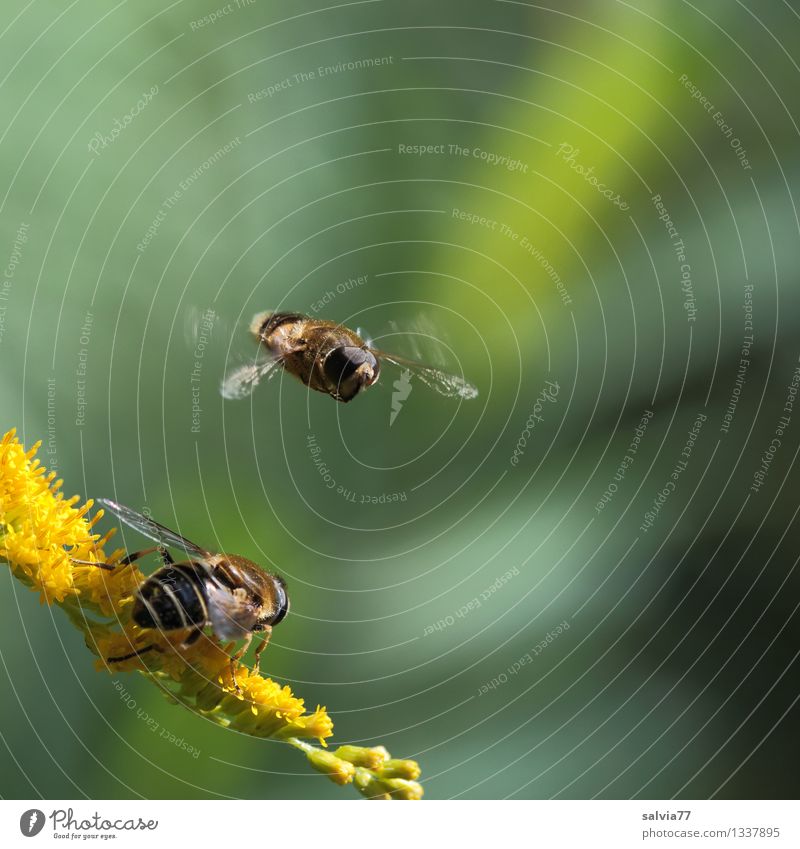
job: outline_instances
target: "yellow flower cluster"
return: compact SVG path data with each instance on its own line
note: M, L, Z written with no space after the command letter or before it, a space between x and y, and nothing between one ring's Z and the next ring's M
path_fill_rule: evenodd
M388 751L383 746L375 747L342 746L333 752L317 749L300 740L289 741L305 752L312 766L338 784L353 784L365 798L373 800L420 800L423 795L423 788L417 781L420 775L419 765L413 760L392 759Z
M79 507L79 497L65 499L60 490L63 482L47 471L34 456L40 443L26 452L12 429L0 442L0 557L23 583L40 594L42 602L61 606L85 636L88 647L98 656L97 668L108 668L103 658L133 656L114 665L115 671L137 670L156 678L177 701L210 719L250 735L282 740L302 750L313 767L339 784L352 783L367 798L420 799L419 769L415 762L392 760L384 748L341 747L334 753L318 749L301 738L318 740L323 746L333 732L333 724L323 706L308 714L302 699L294 696L290 688L254 673L239 663L233 680L230 663L231 646L223 646L210 636L186 646L166 633L140 630L128 617L134 592L145 577L134 565L117 565L112 570L91 564L119 564L125 552L118 549L107 558L104 549L114 532L102 536L91 531L103 511L87 519L92 500ZM135 654L147 644L157 649Z
M40 593L42 602L61 603L73 600L84 590L84 603L110 614L109 604L113 595L129 595L137 579L130 569L122 569L119 574L87 566L77 567L72 562L72 558L96 562L111 535L101 538L91 532L92 527L101 515L100 511L91 521L85 518L92 505L91 501L76 510L77 496L65 500L60 490L62 480L55 480L55 473L48 473L34 456L40 443L26 453L11 430L0 440L0 557L6 561L19 579ZM102 586L92 573L104 573L104 580L114 585L108 588L113 592L103 592Z
M107 666L101 658L125 656L147 645L157 644L158 649L114 663L115 671L141 670L159 679L164 689L172 693L181 704L220 724L253 736L286 740L292 737L316 738L323 745L333 732L333 724L325 709L318 706L314 712L306 713L303 699L293 695L290 687L253 673L243 664L237 664L234 682L229 659L234 647L220 645L214 638L204 637L186 648L178 638L172 639L169 634L143 630L132 624L125 625L121 631L91 622L91 642L100 658L95 665L101 669Z

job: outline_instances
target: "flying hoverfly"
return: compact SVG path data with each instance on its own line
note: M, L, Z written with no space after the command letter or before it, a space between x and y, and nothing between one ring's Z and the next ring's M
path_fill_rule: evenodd
M135 592L132 619L140 627L165 632L188 630L190 635L183 641L184 648L196 641L208 626L220 640L244 640L244 644L231 658L231 670L235 686L239 690L235 675L236 665L249 646L255 633L264 635L256 650L254 672L258 672L260 657L269 640L272 628L280 623L289 611L289 601L285 581L241 556L208 551L142 514L108 499L98 499L98 503L130 527L159 544L126 556L118 565L128 565L148 554L159 552L164 564L141 583ZM118 663L158 647L154 643L123 656L105 658L108 663ZM184 550L190 559L176 563L168 552L168 547ZM112 564L92 564L116 569Z
M343 403L349 402L360 392L378 382L382 362L388 362L414 375L423 383L444 396L471 399L477 396L478 390L462 378L373 347L356 333L343 325L330 321L312 318L303 314L286 312L262 312L254 316L249 329L267 355L266 360L237 367L226 376L221 387L221 393L225 399L240 399L248 396L263 378L270 377L281 369L294 376L311 389L325 393Z

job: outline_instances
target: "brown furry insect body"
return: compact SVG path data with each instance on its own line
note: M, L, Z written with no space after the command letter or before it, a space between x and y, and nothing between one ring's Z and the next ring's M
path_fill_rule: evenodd
M344 404L378 381L382 361L390 363L419 378L420 382L445 396L469 399L477 396L477 389L463 379L409 359L374 348L357 333L341 324L290 312L262 312L253 317L249 330L259 343L262 351L268 354L267 360L238 367L227 375L221 387L223 398L240 399L248 396L263 377L273 375L282 368L313 390L325 393Z
M272 627L280 623L289 611L289 599L283 579L262 569L255 563L239 555L210 552L134 510L106 499L98 499L99 503L128 525L156 542L157 546L131 553L119 565L128 565L148 554L159 552L164 565L143 581L134 594L132 619L140 628L157 630L166 634L186 632L182 645L187 646L196 641L207 626L221 641L245 639L244 646L231 657L231 668L234 680L236 662L243 656L255 633L262 632L265 636L256 651L256 671L261 653L268 642ZM107 658L107 663L117 663L160 647L156 643L151 643L127 655ZM181 549L190 557L188 561L174 562L166 547ZM118 568L108 563L105 568Z
M311 389L326 393L340 402L349 402L364 388L371 386L378 380L380 369L378 359L360 336L344 326L331 321L316 319L298 313L261 313L255 316L251 324L251 332L272 356L282 364L284 369Z

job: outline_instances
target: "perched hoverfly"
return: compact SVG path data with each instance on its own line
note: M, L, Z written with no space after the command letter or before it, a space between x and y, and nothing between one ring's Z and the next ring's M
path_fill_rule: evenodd
M210 552L138 512L107 499L98 499L98 503L131 527L159 545L127 555L118 565L128 565L146 555L159 552L164 564L139 586L134 597L132 620L141 627L166 632L184 630L190 631L183 643L184 648L196 641L208 626L220 640L245 640L244 644L231 658L231 670L236 688L235 667L249 646L254 633L262 632L264 636L256 650L254 672L258 671L260 656L267 644L273 627L280 623L290 610L285 581L280 577L264 571L256 564L240 556ZM118 663L156 648L154 643L127 655L106 658L107 663ZM176 563L167 551L168 547L184 550L190 559ZM113 564L93 564L116 569Z
M250 330L268 356L265 360L238 367L227 375L221 386L221 393L225 399L240 399L249 395L263 378L271 376L282 369L293 375L311 389L325 393L341 402L349 402L361 391L376 383L380 374L381 362L388 362L414 375L423 383L444 396L471 399L477 396L479 390L461 378L411 360L374 348L351 329L335 322L317 319L299 313L279 312L261 312L252 319Z

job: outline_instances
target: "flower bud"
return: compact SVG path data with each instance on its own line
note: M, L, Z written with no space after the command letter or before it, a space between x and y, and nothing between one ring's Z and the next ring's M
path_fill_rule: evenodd
M372 748L347 745L339 747L334 753L334 755L359 767L364 767L371 770L376 770L382 766L388 757L388 752L383 746Z
M411 760L391 759L384 762L378 771L379 775L383 779L399 778L414 781L420 777L421 770L417 762Z
M399 778L385 780L382 782L389 792L392 799L401 800L421 800L424 791L422 787L418 782Z
M312 747L306 753L309 761L314 769L326 775L336 784L343 785L352 782L357 768L351 763L335 756L333 753Z

